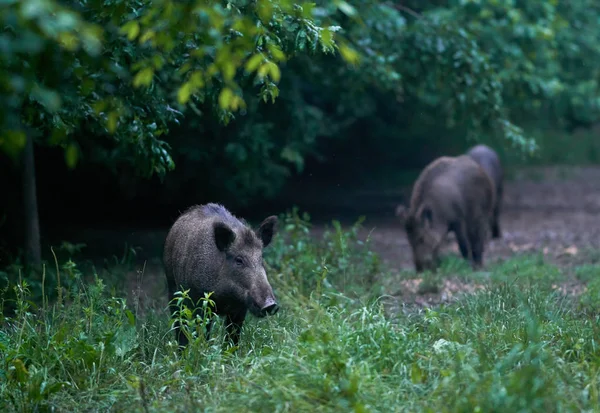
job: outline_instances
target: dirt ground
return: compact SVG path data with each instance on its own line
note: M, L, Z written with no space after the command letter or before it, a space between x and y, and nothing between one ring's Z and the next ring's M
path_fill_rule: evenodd
M517 173L506 184L501 223L504 238L491 241L485 254L485 262L489 264L521 253L535 251L542 252L549 261L568 267L584 263L600 261L600 167L571 168L554 167L523 170ZM410 193L410 188L386 191L385 197L378 198L365 192L348 194L336 194L335 198L347 196L349 201L356 204L355 199L369 197L369 209L364 212L367 218L361 231L361 237L370 236L372 246L390 268L397 271L412 268L411 253L404 231L393 215L394 199L401 199ZM120 245L125 242L142 248L137 259L137 273L132 275L129 284L131 294L143 301L162 303L165 297L163 273L159 258L167 229L126 231L122 233ZM422 295L417 292L419 281L398 278L398 287L388 292L396 298L395 305L406 306L414 305L428 306L449 300L463 292L474 291L479 286L448 278L439 292ZM86 231L84 242L91 246L100 244L109 237L110 229ZM557 288L578 292L582 287L572 280L567 280ZM446 253L459 254L452 235L446 246ZM324 230L324 224L316 224L314 228L317 236ZM375 200L382 199L378 206Z
M488 245L485 257L486 264L500 261L523 253L542 252L545 260L567 269L585 263L600 262L600 168L555 168L533 169L516 174L515 179L507 182L501 218L502 239L492 240ZM413 268L410 249L404 230L391 218L365 226L363 233L366 238L369 231L373 247L388 265L399 270ZM472 283L466 283L457 278L447 278L437 293L422 294L418 292L420 279L406 280L398 279L398 288L389 292L394 298L390 304L394 307L400 307L407 311L416 306L430 306L449 301L463 293L470 293L482 287ZM566 294L579 294L586 288L571 276L554 287ZM460 255L454 237L450 234L444 253Z
M588 260L590 251L600 249L600 168L554 169L547 168L519 174L515 180L506 184L501 223L503 234L502 239L490 241L485 257L487 262L492 262L509 257L516 253L527 251L541 251L553 262L565 265ZM395 219L391 219L366 225L365 233L373 229L371 236L374 247L387 263L397 268L412 268L410 248L404 232ZM446 249L458 252L453 236L450 236Z

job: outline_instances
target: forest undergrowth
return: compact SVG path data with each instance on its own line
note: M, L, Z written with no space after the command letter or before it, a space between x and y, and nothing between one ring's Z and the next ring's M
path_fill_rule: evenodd
M0 332L0 410L7 412L56 411L110 411L169 412L211 411L294 412L304 411L517 412L599 411L600 351L599 344L600 265L591 263L567 269L545 261L543 254L525 254L487 267L484 272L474 272L458 259L448 256L439 272L418 278L424 292L452 277L482 287L436 307L390 314L389 297L415 272L395 273L385 267L367 240L358 237L360 222L346 230L334 221L319 240L312 237L310 219L293 211L283 216L280 234L265 253L269 277L282 308L276 316L258 320L249 316L243 330L239 349L227 344L221 322L216 324L210 341L201 333L206 320L181 307L189 333L195 338L185 351L178 353L166 308L156 305L141 309L136 301L128 301L118 282L127 260L116 261L108 270L101 271L69 259L47 267L41 282L19 280L17 268L1 274L8 281L2 295L5 311ZM584 285L582 293L572 297L554 288L557 282L573 275Z

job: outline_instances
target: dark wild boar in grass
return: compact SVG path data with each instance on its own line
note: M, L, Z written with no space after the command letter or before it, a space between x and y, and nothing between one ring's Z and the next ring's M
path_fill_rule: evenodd
M489 236L489 227L494 201L494 189L490 178L476 162L466 155L455 157L440 157L428 165L421 173L413 187L409 209L400 204L396 209L396 214L404 225L412 251L416 271L435 270L440 264L439 253L448 232L454 232L462 255L465 259L470 260L474 269L482 268L485 245Z
M481 144L473 147L466 153L479 164L488 175L494 185L496 194L491 223L492 238L498 239L502 237L502 232L500 226L499 218L501 210L503 195L504 174L499 157L495 151L486 145Z
M248 311L259 318L276 313L279 308L263 264L263 249L269 245L276 230L277 216L267 217L255 231L245 221L234 216L222 205L210 203L192 207L179 216L167 235L163 257L170 302L174 297L174 293L179 290L189 289L190 298L196 303L208 292L213 292L211 298L215 304L214 312L225 318L227 335L234 345L238 344L242 326ZM174 325L176 338L181 346L186 346L188 341L176 321ZM210 324L207 328L206 339L210 337ZM178 309L171 303L171 314Z

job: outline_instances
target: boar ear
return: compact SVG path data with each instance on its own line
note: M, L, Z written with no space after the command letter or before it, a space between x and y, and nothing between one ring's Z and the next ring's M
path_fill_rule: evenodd
M263 248L269 245L276 231L276 226L279 219L275 216L269 216L263 221L257 231L257 236L261 239L263 244Z
M395 215L400 219L401 223L404 223L406 221L407 215L407 210L405 206L403 205L398 205L395 210Z
M215 222L213 226L215 243L219 251L222 252L226 251L231 245L235 239L235 233L227 225L222 222Z
M433 213L431 208L429 207L424 207L422 210L420 215L422 223L426 226L431 226L433 219Z

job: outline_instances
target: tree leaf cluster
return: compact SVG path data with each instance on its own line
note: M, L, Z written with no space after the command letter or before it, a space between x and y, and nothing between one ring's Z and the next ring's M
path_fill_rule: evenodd
M257 89L263 100L274 101L279 94L277 84L281 78L280 64L299 50L330 53L336 50L332 31L315 24L311 17L311 3L297 5L288 0L271 0L218 2L199 0L190 2L135 0L99 0L59 2L52 0L24 0L4 3L0 10L4 30L0 43L3 53L0 63L3 70L2 135L0 144L4 151L14 155L23 147L26 134L35 138L40 144L64 146L67 165L76 166L80 153L92 153L91 158L113 167L116 163L131 162L140 175L164 174L175 167L166 138L170 127L182 118L186 110L208 103L215 114L225 123L247 105L242 95L242 84Z
M600 5L590 0L575 2L507 0L398 1L330 0L296 3L289 0L177 1L165 0L25 0L3 2L0 8L3 30L0 38L1 150L14 156L24 145L26 133L40 144L64 147L67 165L74 166L83 158L119 171L125 163L139 176L163 175L177 164L180 171L164 189L166 195L202 182L240 202L277 194L290 176L303 171L308 161L330 162L345 149L363 153L366 144L373 155L405 154L403 159L412 158L426 145L457 148L477 140L496 139L533 154L538 144L525 131L531 122L545 122L566 130L594 124L599 119L598 78Z

